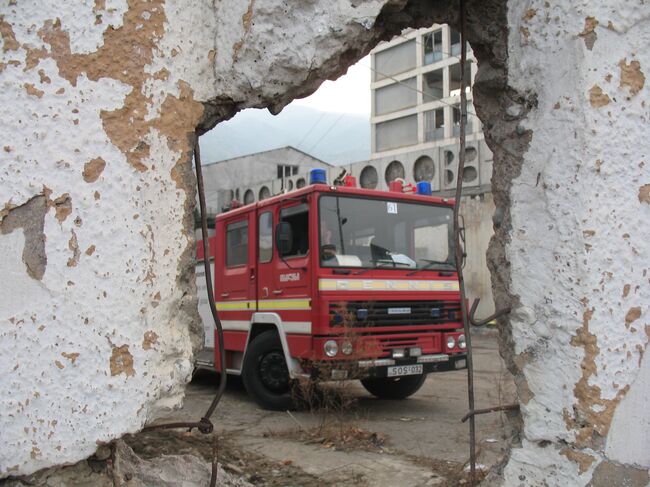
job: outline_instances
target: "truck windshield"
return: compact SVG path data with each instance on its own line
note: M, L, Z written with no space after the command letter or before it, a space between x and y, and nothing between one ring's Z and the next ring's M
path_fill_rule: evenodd
M395 269L454 269L452 208L437 205L351 197L322 195L319 202L320 238L319 244L321 267L349 267Z

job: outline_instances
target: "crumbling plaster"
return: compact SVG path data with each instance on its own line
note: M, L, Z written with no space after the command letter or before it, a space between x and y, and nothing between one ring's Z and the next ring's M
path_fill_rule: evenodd
M191 270L193 189L190 148L194 129L205 130L244 107L268 107L276 113L292 99L312 93L324 78L335 78L376 44L405 28L457 21L454 3L396 0L335 2L283 2L276 0L202 2L97 0L70 4L5 0L0 7L0 80L4 139L0 153L0 197L3 288L0 321L0 442L0 478L87 458L99 444L138 429L166 409L178 405L191 370L192 349L200 340ZM615 475L620 464L643 466L647 459L625 452L621 438L639 423L623 414L647 400L647 378L638 374L647 339L647 244L643 225L648 215L647 138L643 137L648 87L637 76L648 64L647 6L597 2L564 8L540 2L510 1L506 2L469 1L468 34L479 63L474 96L494 158L495 235L489 257L497 305L513 304L516 310L502 326L502 352L517 375L524 420L521 446L513 451L504 475L506 485L586 484L591 477ZM34 226L4 225L4 218L36 198L46 201L42 235L44 273L34 279L23 250L34 245Z
M157 0L100 0L72 3L3 1L0 5L0 71L3 141L0 151L0 209L3 226L0 241L3 286L0 321L0 444L0 477L25 474L49 466L75 462L92 454L98 445L138 429L168 409L178 405L192 369L192 351L202 341L192 275L194 180L191 170L191 147L195 128L206 129L248 106L271 106L276 112L293 98L311 93L327 77L336 77L377 42L409 24L433 21L416 10L385 21L386 13L405 9L406 1L337 2L223 1L184 2ZM44 201L45 211L32 211L29 201ZM6 223L19 219L36 220L36 224ZM25 252L40 243L43 252Z
M648 365L644 356L650 336L649 237L650 204L643 199L643 188L650 181L648 125L650 94L645 77L650 71L650 8L643 2L612 2L552 3L541 1L508 2L509 43L509 84L519 92L534 94L538 103L519 122L521 129L531 131L531 142L521 161L520 172L510 179L510 225L504 250L510 276L508 292L518 303L509 320L523 419L522 445L514 449L504 473L507 485L606 485L613 471L621 482L627 476L636 480L621 485L647 485L650 465L650 425L648 421Z

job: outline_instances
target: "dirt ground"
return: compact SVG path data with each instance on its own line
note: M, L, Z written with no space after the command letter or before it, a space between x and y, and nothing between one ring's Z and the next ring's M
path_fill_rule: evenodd
M227 471L240 475L253 484L264 486L332 485L351 486L434 486L463 485L467 483L466 464L469 456L468 425L459 421L467 411L467 375L465 370L429 375L424 387L415 395L404 401L375 400L358 382L328 385L328 390L341 398L345 407L338 406L290 412L270 412L259 409L247 395L239 378L231 377L226 392L213 417L218 443L219 461ZM514 403L514 384L498 354L496 336L492 332L474 334L475 388L476 408ZM213 438L199 433L167 430L141 433L126 440L136 453L144 457L161 454L197 453L209 460L213 450ZM513 431L504 412L477 416L477 445L479 467L488 468L502 459ZM184 408L169 415L169 419L198 420L206 410L216 390L217 374L201 370L189 386Z

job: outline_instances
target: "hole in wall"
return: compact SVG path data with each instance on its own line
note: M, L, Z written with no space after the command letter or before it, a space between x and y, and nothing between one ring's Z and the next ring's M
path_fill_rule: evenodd
M414 164L413 173L414 178L416 182L425 181L432 181L435 175L435 168L434 161L430 157L425 155L418 158Z
M360 178L360 184L362 188L369 189L376 189L378 182L378 174L376 168L373 166L367 166L361 171Z
M449 185L453 183L455 179L455 175L453 170L448 169L446 170L445 171L445 181L447 185Z
M252 190L250 189L248 189L244 194L244 203L246 204L250 204L254 202L255 200L254 194Z
M476 148L474 147L466 147L465 152L465 162L470 162L474 161L477 157L478 156L478 152Z
M298 189L302 188L306 186L306 180L303 178L299 178L296 183L296 188Z
M463 168L463 182L468 183L472 182L476 180L478 176L478 172L476 168L472 166L467 166Z
M444 151L444 156L445 164L447 165L451 165L453 162L455 158L454 152L447 150Z
M386 169L385 174L385 180L387 184L388 184L398 178L404 179L405 175L405 170L403 165L399 160L394 160L389 163Z
M258 198L260 201L266 199L270 197L271 195L270 189L266 186L264 186L260 189L259 194L259 198Z

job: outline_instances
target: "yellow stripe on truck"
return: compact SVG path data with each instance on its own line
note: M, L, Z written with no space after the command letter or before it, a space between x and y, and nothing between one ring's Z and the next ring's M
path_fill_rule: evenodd
M261 300L257 303L254 301L233 301L217 302L216 305L218 311L245 311L268 310L311 310L311 301L308 299L284 299L282 300Z
M256 306L255 301L228 301L224 302L217 302L216 305L217 310L228 311L255 310Z
M285 299L283 300L260 300L258 303L258 308L261 310L311 310L311 303L309 299Z
M324 291L459 291L459 286L457 281L445 280L389 280L367 279L319 279L319 290Z

